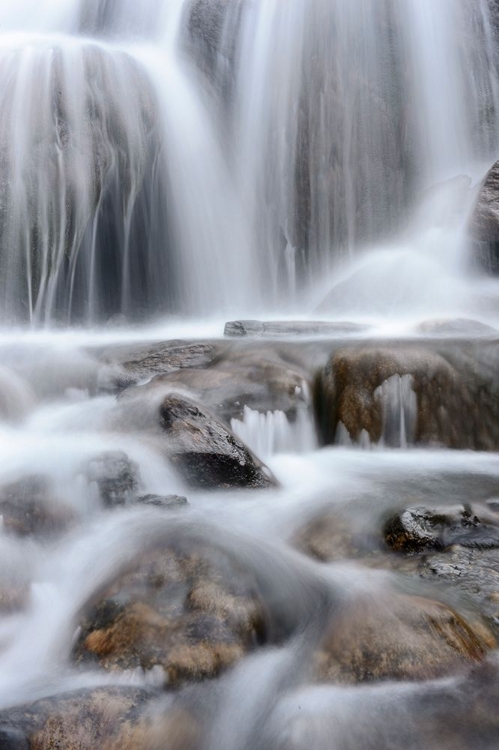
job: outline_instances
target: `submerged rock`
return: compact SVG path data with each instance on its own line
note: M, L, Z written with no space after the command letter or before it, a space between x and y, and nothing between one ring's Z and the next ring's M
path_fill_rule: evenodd
M74 515L70 508L53 497L51 484L46 477L40 475L26 476L15 482L0 488L0 514L4 531L10 534L22 537L31 536L47 538L62 533L74 522Z
M243 572L231 557L204 543L171 546L159 545L137 559L135 565L112 585L82 623L80 636L74 650L74 657L79 663L98 662L104 669L113 671L140 667L145 670L161 668L166 686L175 687L185 682L214 677L240 659L260 642L265 629L265 616L251 576Z
M140 476L139 467L129 459L126 453L119 451L107 451L90 460L83 470L84 474L90 482L96 482L100 498L104 506L108 508L130 504L136 499L140 484Z
M421 597L386 593L376 597L361 596L345 604L333 621L329 630L314 658L315 677L320 681L348 683L369 682L381 680L424 680L455 673L467 664L481 661L489 650L495 648L496 642L492 633L479 619L469 620L441 602Z
M148 495L143 495L137 498L137 502L147 506L169 509L176 509L188 505L188 501L186 497L182 496L174 495L163 496L155 494L146 494Z
M130 744L131 737L147 739L147 726L153 726L154 722L152 718L145 720L145 713L156 696L154 691L136 687L99 687L43 699L31 704L0 712L0 746L6 750L53 750L59 748L66 750L123 750L141 747L153 749L151 744Z

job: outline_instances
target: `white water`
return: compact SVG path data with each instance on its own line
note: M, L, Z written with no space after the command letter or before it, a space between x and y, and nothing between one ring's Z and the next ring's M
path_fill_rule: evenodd
M402 578L342 558L325 566L296 550L296 535L328 509L353 526L361 547L378 535L383 513L416 501L443 505L496 496L499 476L496 455L409 449L414 439L416 403L409 376L391 378L377 390L384 414L383 438L376 450L358 451L343 427L336 448L319 449L310 411L299 411L294 421L278 410L261 413L246 407L232 429L274 472L282 487L264 492L194 492L187 489L151 441L143 437L108 390L116 372L94 359L93 347L180 337L192 339L220 337L226 315L259 317L262 311L368 322L375 327L358 338L421 335L420 321L469 317L499 327L498 283L470 275L466 228L475 187L499 153L497 57L495 35L486 0L232 0L221 11L221 26L209 44L190 28L189 0L3 0L0 12L0 487L41 474L50 486L49 508L70 518L69 528L57 539L17 538L0 528L0 585L27 590L21 611L0 614L0 707L19 705L41 696L103 682L161 682L163 675L75 673L70 650L82 609L128 560L158 539L203 537L226 548L259 579L265 605L287 623L294 637L245 659L216 686L205 682L197 694L205 712L203 749L313 748L380 748L392 741L394 714L417 748L425 716L411 700L422 692L459 694L459 683L316 688L306 685L310 648L324 622L324 608L358 595L389 607L392 588L409 586ZM188 494L190 506L178 513L123 507L106 510L87 465L107 452L125 452L139 468L141 493ZM207 29L216 2L205 4L201 26ZM52 332L52 324L81 324ZM372 448L365 433L359 446Z

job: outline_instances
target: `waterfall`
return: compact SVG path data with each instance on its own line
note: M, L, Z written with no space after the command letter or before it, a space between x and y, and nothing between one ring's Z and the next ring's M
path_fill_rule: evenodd
M412 223L421 193L436 182L464 173L477 180L499 151L497 120L499 96L495 29L488 0L409 0L403 3L390 0L230 0L168 0L140 2L107 0L5 0L0 35L0 269L0 321L97 324L119 313L134 321L175 313L194 315L286 308L306 312L303 292L324 284L369 248L393 241ZM413 263L390 266L402 285L412 275Z

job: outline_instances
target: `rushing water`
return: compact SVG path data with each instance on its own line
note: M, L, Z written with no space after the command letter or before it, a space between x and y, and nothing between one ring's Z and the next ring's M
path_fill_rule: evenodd
M494 748L498 735L470 725L462 745L452 745L453 716L466 713L469 682L465 672L439 680L358 685L315 684L309 679L316 648L331 619L351 616L350 625L395 611L399 595L436 596L467 614L475 609L465 596L398 573L382 554L381 529L385 513L424 503L446 510L457 503L488 502L493 514L499 490L497 454L415 446L421 396L414 373L391 374L373 389L372 399L380 413L380 439L373 442L365 429L354 440L340 419L332 445L320 447L313 402L314 378L337 347L390 346L398 338L424 349L430 342L474 360L461 384L451 366L437 373L441 421L449 421L443 389L450 384L471 410L474 379L497 389L496 331L499 326L499 283L472 272L467 228L478 183L499 154L499 59L492 0L0 0L0 500L6 508L0 531L0 710L80 687L111 684L163 687L163 668L115 672L75 667L72 654L83 612L130 561L160 540L213 545L250 573L270 625L268 641L221 677L180 694L203 728L196 750L341 750ZM280 486L262 491L194 490L175 472L156 439L142 429L140 408L130 411L124 387L162 388L162 370L177 379L172 389L222 412L228 426L273 472ZM259 317L278 315L355 322L361 326L291 342L288 336L226 343L208 376L215 394L207 405L203 364L177 365L154 357L136 379L120 366L119 352L179 338L218 346L227 316ZM188 495L189 507L166 511L126 501L110 509L102 496L102 466L121 467L124 455L138 470L140 495ZM56 526L56 535L12 535L7 512L21 486L21 500L39 501ZM336 522L333 559L305 553L300 541L309 524L327 525L330 515ZM490 695L497 696L495 655L489 658ZM270 403L266 387L277 380L278 402ZM279 382L283 363L294 369L291 381ZM488 345L475 363L479 337ZM480 417L489 425L495 402ZM431 730L432 722L447 733L445 740Z

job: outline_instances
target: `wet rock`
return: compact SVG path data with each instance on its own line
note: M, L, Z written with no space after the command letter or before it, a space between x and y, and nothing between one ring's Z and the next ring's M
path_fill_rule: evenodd
M96 662L105 669L113 671L140 667L147 671L157 667L163 669L165 682L171 688L189 681L197 681L213 677L239 660L259 643L263 635L265 618L252 577L242 571L231 557L203 543L193 545L157 546L137 559L134 566L114 583L81 624L81 633L74 651L76 661L84 664Z
M28 739L22 731L6 727L0 728L0 747L3 750L30 750L29 747Z
M490 169L478 193L477 200L470 220L469 229L471 236L475 243L476 249L475 254L479 264L488 271L496 275L499 271L499 160Z
M437 336L462 337L468 336L470 337L489 336L498 335L498 330L477 320L455 318L457 319L430 320L425 321L416 328L418 332Z
M140 484L140 478L139 467L122 451L109 451L95 457L84 467L83 472L90 482L95 482L98 488L100 498L104 506L108 508L130 504L136 499Z
M156 374L172 372L180 369L189 368L208 367L218 355L218 348L216 344L189 342L178 340L154 343L134 347L115 347L101 353L101 360L109 365L119 366L121 370L121 377L125 383L136 382L142 378Z
M415 443L421 445L439 445L457 449L494 450L499 446L497 385L491 376L490 363L480 371L475 360L470 357L450 357L419 346L343 347L335 352L326 366L317 377L315 393L316 414L323 442L327 444L335 442L340 429L345 429L351 440L358 443L364 434L371 443L379 443L383 436L385 424L383 386L396 376L402 379L410 378L410 404L399 403L399 410L413 410L412 401L415 395L414 433L412 437ZM399 402L404 395L400 388Z
M457 546L446 551L422 558L418 570L419 575L424 579L445 587L451 586L465 594L483 616L487 618L496 633L499 633L499 555L496 549L483 550L475 548Z
M495 648L496 642L491 630L479 619L466 619L448 606L437 601L421 597L396 594L389 595L385 593L377 597L361 596L346 604L332 623L328 633L314 657L315 676L320 681L348 683L369 682L381 680L423 680L455 673L467 664L480 662L488 651Z
M480 518L478 508L459 506L430 509L424 507L410 508L389 518L384 527L384 538L389 548L396 552L411 553L419 553L431 550L442 550L453 545L481 549L499 548L499 518L484 508L484 517Z
M347 322L309 321L275 321L265 322L249 320L243 321L233 321L226 323L224 333L228 337L285 337L308 336L331 336L352 334L367 330L368 326L360 324Z
M32 536L45 538L60 534L68 528L74 520L73 514L69 507L54 499L50 482L45 476L34 475L26 477L0 488L0 512L4 532L21 537Z
M186 497L175 495L164 496L153 494L146 494L148 495L143 495L137 498L137 502L144 505L149 506L168 509L174 509L188 505L188 501Z
M277 351L261 346L246 346L243 348L235 347L220 357L216 364L206 369L195 368L184 369L154 378L145 388L154 391L162 388L181 389L185 392L192 394L192 398L210 409L228 424L234 419L243 419L245 407L264 413L271 411L283 411L292 422L296 418L299 411L309 407L310 375L305 367L286 358Z
M239 440L221 423L195 403L187 399L171 394L164 399L160 408L160 424L169 442L168 453L170 460L187 482L193 486L205 488L230 487L269 488L275 484L270 471L253 456L243 443Z
M57 747L66 750L115 750L126 747L125 743L128 737L137 731L142 716L156 694L152 691L134 687L101 687L90 690L80 690L76 692L44 699L32 704L0 712L0 747L10 750L23 750L28 747L32 750L52 750ZM2 731L10 744L1 744Z

